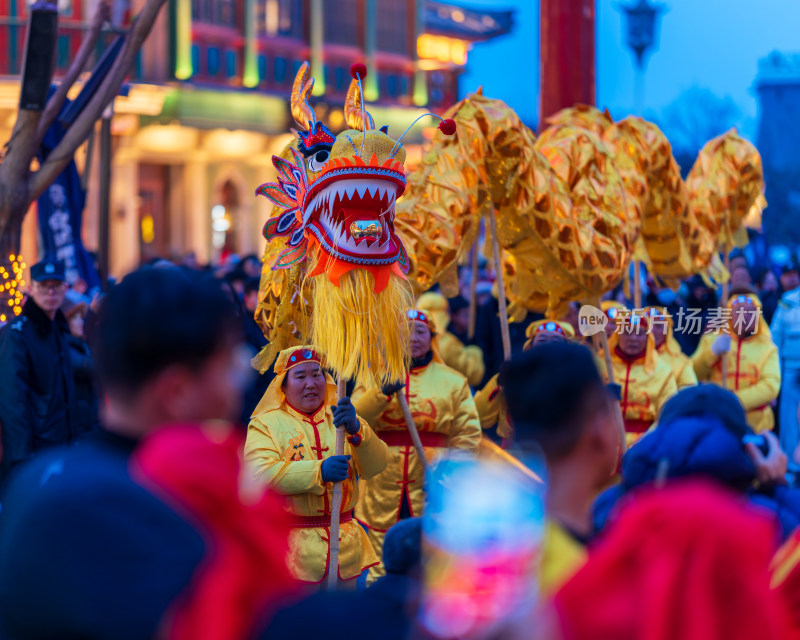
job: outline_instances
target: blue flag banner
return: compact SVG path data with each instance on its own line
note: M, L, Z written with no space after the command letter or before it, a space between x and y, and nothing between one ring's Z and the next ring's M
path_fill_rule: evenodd
M37 200L39 227L44 253L39 259L59 260L65 262L67 282L72 284L80 278L86 281L89 291L101 289L101 280L90 255L83 245L81 237L82 217L86 197L75 162L72 159L64 170ZM56 119L46 133L38 155L41 164L47 156L60 142L66 131ZM70 102L65 101L64 109Z

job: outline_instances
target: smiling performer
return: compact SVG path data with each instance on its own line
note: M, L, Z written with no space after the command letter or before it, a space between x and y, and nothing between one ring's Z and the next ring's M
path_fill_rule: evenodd
M359 478L370 478L380 473L387 464L388 448L364 421L358 418L349 398L344 396L336 403L336 384L322 369L322 357L312 346L301 346L280 352L275 364L276 376L259 404L249 425L244 455L254 466L259 476L288 498L294 529L290 537L289 569L295 577L305 582L320 583L326 578L329 558L328 534L331 517L332 486L335 482L344 481L340 525L339 579L345 581L354 579L365 569L378 563L378 558L364 531L353 519L353 510L359 498ZM334 455L336 426L343 426L348 434L344 455Z
M389 445L389 461L385 471L367 481L363 497L357 508L357 518L367 527L370 539L377 552L381 551L386 531L399 520L421 515L425 498L424 483L424 470L412 442L396 395L402 394L406 399L428 459L432 459L448 449L458 449L475 453L482 436L478 415L467 380L463 375L443 364L436 343L436 328L432 319L424 311L412 310L407 313L411 335L411 367L404 384L387 385L380 389L369 389L359 386L353 391L353 403L358 411L373 427L380 438ZM370 570L370 580L383 573L381 565Z
M625 427L627 447L634 445L657 419L661 409L667 400L677 392L677 385L671 368L664 360L659 358L654 337L649 333L646 319L634 313L620 313L617 317L617 330L609 339L614 380L621 388L621 397L620 404ZM605 363L600 360L601 371L605 373Z

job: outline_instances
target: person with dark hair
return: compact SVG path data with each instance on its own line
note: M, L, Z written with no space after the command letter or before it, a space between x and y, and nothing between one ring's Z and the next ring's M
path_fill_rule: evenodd
M767 324L771 324L775 312L781 297L778 280L774 272L770 268L766 268L761 271L756 281L758 295L762 302L763 315Z
M388 448L361 418L348 397L337 399L336 383L324 370L324 356L312 346L306 345L280 351L274 366L275 377L255 411L248 428L245 455L257 478L273 487L289 501L293 530L290 537L289 569L297 579L306 583L324 584L329 570L329 532L334 483L342 482L338 578L353 586L363 571L379 562L365 532L352 517L365 479L376 477L387 465ZM347 439L343 455L336 455L336 427L344 427Z
M78 424L69 346L70 329L60 308L67 292L64 263L46 260L31 266L31 285L28 299L23 306L21 315L0 329L0 431L2 435L2 466L0 470L0 484L4 483L20 464L47 448L76 442L90 426Z
M268 343L266 338L255 318L258 302L258 295L260 282L258 278L249 278L245 283L242 318L245 340L250 352L251 359L263 350ZM273 369L269 369L262 373L254 372L245 390L240 421L243 425L247 425L252 417L254 410L263 396L274 377Z
M464 344L469 344L469 322L470 312L469 314L470 305L469 301L459 295L448 299L448 303L450 316L450 323L448 330Z
M74 296L70 296L69 292L61 307L70 329L68 340L71 364L74 378L74 392L76 412L76 421L82 430L93 430L99 427L98 391L94 373L94 368L91 353L84 335L84 319L88 310L87 303Z
M239 352L240 328L230 302L214 281L189 279L179 271L147 268L129 275L105 297L92 347L99 379L106 395L101 429L83 439L80 445L44 453L24 467L8 488L0 517L0 636L19 638L85 637L111 639L247 637L253 632L277 595L294 587L285 566L288 528L283 509L276 496L242 485L241 440L225 422L237 415L243 365Z
M466 345L448 330L450 323L450 315L447 301L441 294L433 292L426 292L421 295L417 302L417 308L430 314L433 318L438 330L437 340L440 354L443 361L447 366L457 371L466 377L471 386L479 384L484 377L485 367L481 348L475 345Z
M245 289L245 285L249 277L243 269L239 266L238 266L226 275L224 279L230 284L239 300L241 300L244 294Z
M685 304L681 310L678 321L679 327L685 323L686 327L676 333L675 337L685 354L691 356L696 350L702 335L706 328L709 317L717 306L717 293L698 274L687 280L688 293ZM685 330L689 327L693 330Z
M781 293L785 294L800 288L800 267L794 262L790 262L783 267L779 278Z
M254 254L248 254L242 258L239 264L239 268L243 271L248 278L260 278L262 263L260 259Z
M508 409L515 428L515 442L523 450L541 450L545 457L548 478L546 498L546 525L540 581L543 593L552 593L582 565L586 557L585 547L593 532L590 505L597 492L608 483L616 467L622 444L622 435L616 415L615 398L604 384L591 351L585 346L566 341L541 345L514 356L504 367L500 375Z
M768 325L761 317L761 303L754 291L749 288L733 289L726 306L728 318L719 329L717 334L705 333L691 361L699 381L709 381L722 386L723 382L722 362L723 354L727 354L727 373L725 384L735 393L748 413L748 422L756 433L773 430L774 420L771 404L777 397L782 383L778 350L773 342Z

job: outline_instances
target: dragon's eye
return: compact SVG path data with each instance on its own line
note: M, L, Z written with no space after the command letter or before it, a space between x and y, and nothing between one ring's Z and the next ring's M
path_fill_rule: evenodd
M308 168L310 172L319 172L328 160L330 155L330 149L322 149L310 156L307 160Z

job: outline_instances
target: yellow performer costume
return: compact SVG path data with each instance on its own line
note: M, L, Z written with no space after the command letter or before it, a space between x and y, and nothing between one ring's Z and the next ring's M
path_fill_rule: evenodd
M636 443L651 427L656 421L661 409L668 399L677 392L677 386L670 366L658 356L652 335L647 335L647 345L643 356L632 357L619 350L619 331L608 338L615 383L621 385L621 399L620 404L626 432L626 443L628 447ZM606 372L605 361L598 363L602 372Z
M448 302L442 295L432 292L426 292L420 296L417 302L417 308L426 312L432 317L439 332L437 338L440 356L445 364L465 376L471 386L479 384L485 374L485 365L481 348L475 345L465 345L453 334L446 330L450 323Z
M735 329L736 317L729 319L731 343L727 358L727 388L736 394L747 412L748 424L758 433L774 429L774 417L770 403L777 398L781 384L781 376L778 350L772 340L768 325L760 316L761 302L754 293L746 295L759 311L755 333L746 337L739 337ZM715 355L712 350L712 346L718 335L706 334L701 339L697 349L692 358L693 366L699 380L722 385L722 358ZM741 296L731 296L727 306L731 310L733 302ZM744 318L745 326L750 319Z
M545 529L542 547L542 556L539 580L539 585L541 593L546 596L554 593L578 571L587 561L588 555L586 547L577 540L555 520L548 518L545 524Z
M652 318L651 322L664 322L666 336L663 342L657 346L657 352L660 359L667 363L672 370L678 389L696 385L698 381L690 358L684 354L673 333L673 321L663 308L655 307L648 307L645 312Z
M311 346L302 346L281 351L275 363L276 376L256 409L249 425L245 447L245 456L252 464L258 476L287 498L295 527L290 535L289 569L295 577L305 582L318 583L324 580L328 569L330 511L333 483L323 483L321 471L322 461L335 452L336 431L330 406L336 404L336 385L326 373L325 400L312 416L296 409L287 402L282 388L287 372L296 365L311 361L323 364ZM350 476L343 482L340 534L339 579L346 580L355 578L365 569L378 563L378 558L364 531L353 518L353 510L359 498L360 479L376 476L387 466L388 448L360 418L361 430L345 444L344 455L352 455Z
M373 428L378 435L389 447L389 462L384 472L366 481L362 498L355 510L357 519L368 528L368 535L376 551L380 553L386 531L400 519L405 503L409 516L420 516L425 498L423 470L409 436L402 412L394 395L388 397L379 389L358 386L353 393L352 401L357 411ZM432 350L422 363L413 364L406 377L405 386L401 391L405 396L429 461L448 449L458 449L476 453L481 437L480 423L468 383L462 375L443 364L436 355L436 348L432 341ZM423 312L411 312L417 315L416 321L424 322L434 332L433 321ZM383 566L370 569L370 577L383 574Z
M487 430L496 424L498 436L504 439L509 439L513 437L513 428L506 410L502 389L499 383L499 374L495 374L487 383L474 397L482 428ZM574 339L574 330L570 324L564 321L540 320L529 325L526 330L527 341L522 349L528 350L533 344L533 340L538 333L559 335L567 339Z

